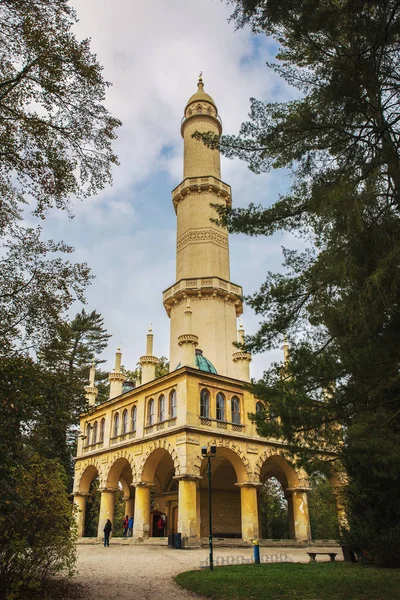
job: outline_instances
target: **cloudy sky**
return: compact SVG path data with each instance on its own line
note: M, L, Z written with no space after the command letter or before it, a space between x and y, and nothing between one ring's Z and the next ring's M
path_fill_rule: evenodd
M121 163L114 171L114 185L96 196L75 205L75 219L69 221L64 214L51 214L47 226L55 239L63 239L75 246L75 261L87 261L96 277L87 294L87 309L99 311L104 317L107 329L113 336L104 357L108 368L112 368L115 349L121 343L124 366L132 368L145 352L145 337L150 322L154 332L154 353L158 356L169 354L169 321L162 304L162 291L175 282L176 219L171 200L171 191L182 179L182 142L180 124L186 102L195 91L199 72L203 71L205 89L214 99L219 109L225 133L235 133L248 113L250 96L267 101L283 100L293 96L293 92L266 67L265 62L273 57L275 44L264 37L254 36L247 30L235 31L234 24L227 22L232 9L219 0L73 0L80 20L76 28L77 37L91 37L93 50L104 67L104 77L113 84L108 93L107 106L123 123L115 148ZM282 258L281 246L290 244L283 234L269 240L230 235L231 280L243 286L244 292L249 294L257 290L268 270L278 269ZM289 183L283 172L255 176L249 171L244 163L222 159L222 179L231 185L234 206L245 206L251 201L267 205L273 202ZM251 375L259 377L272 360L280 360L281 350L254 357ZM255 332L259 319L246 307L242 320L246 333Z

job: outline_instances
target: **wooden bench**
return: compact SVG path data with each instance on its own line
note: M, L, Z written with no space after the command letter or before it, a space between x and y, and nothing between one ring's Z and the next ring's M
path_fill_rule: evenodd
M316 556L319 555L329 555L331 563L332 562L334 562L337 555L337 553L325 552L307 552L308 556L309 555L311 563L312 561L316 562Z

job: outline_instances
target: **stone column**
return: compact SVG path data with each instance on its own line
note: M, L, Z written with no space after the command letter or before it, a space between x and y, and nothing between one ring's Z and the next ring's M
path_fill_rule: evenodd
M133 537L138 538L145 538L149 537L151 528L150 505L150 498L151 488L155 485L152 483L141 482L136 484L135 485L134 527Z
M253 482L243 482L234 484L240 488L241 498L241 519L242 539L246 540L253 539L258 539L260 534L259 527L258 507L257 488L261 486L261 483Z
M78 538L83 537L84 533L85 518L86 510L86 506L88 493L81 493L79 492L74 494L74 504L76 508L75 518L77 525L77 532Z
M118 489L108 488L103 488L98 490L101 492L100 509L98 529L98 536L99 538L103 537L103 530L107 520L109 518L113 526L114 531L114 520L115 498L115 493Z
M311 540L311 533L309 517L307 492L308 492L310 488L293 488L287 490L292 492L293 519L294 523L294 532L296 540Z
M196 535L200 540L201 534L201 491L200 487L199 482L197 482L196 487L197 510L197 520Z
M170 532L171 534L171 501L169 500L170 501L166 501L166 515L167 523L166 534L167 536Z
M184 475L182 476L175 477L179 481L178 504L178 532L182 534L182 537L196 538L198 529L197 520L197 486L196 484L199 478L198 476L190 475Z
M292 493L287 491L285 491L285 497L287 501L288 505L288 511L289 527L290 539L295 539L295 528L294 523L293 504Z
M134 499L132 498L124 498L125 502L125 515L127 515L130 517L134 515Z

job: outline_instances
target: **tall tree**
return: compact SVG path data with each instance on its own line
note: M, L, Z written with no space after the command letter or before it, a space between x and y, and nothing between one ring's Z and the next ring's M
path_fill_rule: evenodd
M29 206L37 217L43 219L51 206L70 211L70 196L81 198L94 193L111 182L111 168L118 162L111 145L120 122L109 113L103 104L108 83L103 79L102 68L90 50L89 40L78 41L72 31L77 16L67 0L3 0L0 4L0 42L2 50L0 66L0 236L2 243L0 268L3 276L0 282L0 348L7 353L20 343L31 345L50 338L58 317L76 297L80 299L90 279L87 264L73 264L62 259L61 253L72 253L72 248L65 243L41 240L41 227L24 227L21 223L23 212Z
M35 440L35 447L43 456L56 457L62 462L68 475L72 477L72 459L75 452L76 438L79 433L76 427L80 414L87 409L87 402L84 395L84 387L87 383L90 363L96 359L97 363L105 362L96 358L106 347L110 336L104 327L104 321L100 314L95 311L88 313L83 308L71 321L63 320L58 326L51 342L41 349L39 356L40 364L44 372L42 395L43 401L40 405L30 431L30 438Z
M234 18L239 26L249 23L254 32L270 35L280 45L272 68L300 93L296 101L268 104L252 99L249 121L243 124L238 136L196 135L208 144L219 148L226 156L244 158L255 173L284 166L292 171L294 183L290 191L267 208L251 205L247 208L220 212L220 220L233 231L268 236L281 229L302 237L306 248L301 253L285 249L283 273L269 273L260 291L246 300L264 319L259 331L245 340L249 351L271 349L287 334L291 343L290 361L284 367L275 364L252 389L280 419L259 419L260 433L277 435L287 440L299 459L314 469L321 458L320 449L332 450L331 461L339 456L352 480L348 490L349 521L353 532L362 531L357 541L380 562L398 564L398 553L382 552L383 529L393 549L400 541L398 496L400 491L399 449L400 431L399 377L400 355L400 275L398 266L400 257L399 50L400 2L393 0L231 0L235 7ZM360 490L365 479L367 455L371 473L380 472L379 480L369 482L385 504L385 519L372 494L363 494L364 510L360 512ZM373 452L372 448L387 448L391 451ZM360 449L366 445L371 451L362 453Z
M42 216L48 207L67 208L71 194L81 196L90 195L110 181L110 167L118 161L110 146L120 121L111 116L103 104L107 82L103 79L101 67L90 50L89 39L78 41L71 30L78 19L68 0L3 0L0 4L0 39L2 50L0 65L0 188L3 199L2 216L10 214L18 202L34 201L36 213Z

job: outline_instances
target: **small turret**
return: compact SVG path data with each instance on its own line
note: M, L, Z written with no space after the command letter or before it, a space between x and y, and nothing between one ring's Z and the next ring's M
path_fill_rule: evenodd
M184 331L186 332L178 337L178 344L182 352L182 358L180 362L181 366L188 366L197 368L195 351L198 344L199 339L197 335L192 334L192 313L189 300L188 298L186 309L184 315Z
M109 374L110 388L109 399L114 398L122 394L122 389L123 383L125 379L125 375L121 371L121 358L122 356L121 351L119 346L115 356L115 366L114 371Z
M242 350L237 352L233 353L233 360L236 365L237 369L237 379L244 381L250 381L250 364L252 357L250 353L249 353ZM238 336L238 342L242 348L244 345L244 340L245 332L241 323L237 332Z
M84 388L85 394L86 397L90 406L94 406L96 402L97 394L98 396L98 390L96 386L95 388L95 363L93 362L90 369L89 378L89 385Z
M150 324L147 336L146 349L146 355L140 357L141 373L141 384L144 384L155 379L155 368L158 363L158 359L153 354L153 334L152 329Z

